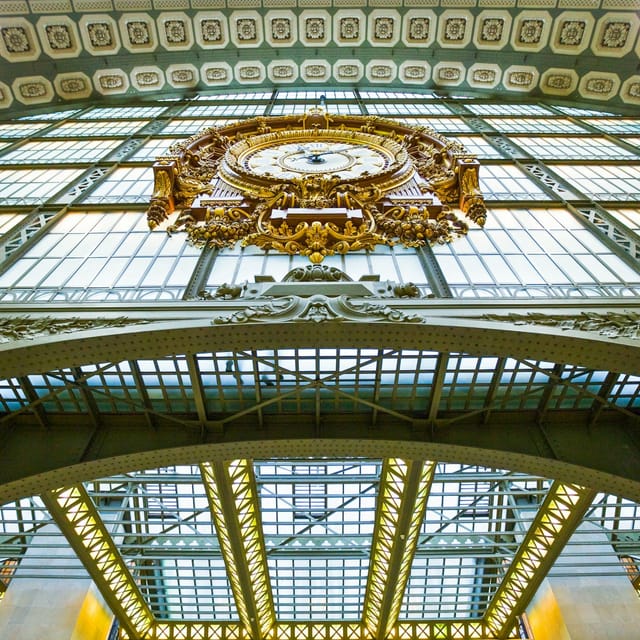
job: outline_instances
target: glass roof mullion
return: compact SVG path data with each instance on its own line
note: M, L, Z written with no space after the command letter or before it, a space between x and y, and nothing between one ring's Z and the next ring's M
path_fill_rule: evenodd
M143 536L149 536L149 521L143 516L148 512L146 495L142 491L142 486L138 483L131 483L131 490L132 492L129 498L130 510L130 522L132 531L139 542L143 542Z
M511 536L513 532L506 527L510 525L515 516L509 506L509 497L511 493L508 489L508 482L506 478L505 481L498 484L497 491L493 492L490 499L490 514L491 520L497 522L493 532L496 536L500 536L503 540L505 536Z
M516 361L533 371L531 378L521 391L512 383L504 387L509 391L511 399L519 399L522 401L530 396L542 393L546 387L546 383L532 384L534 381L533 373L541 373L548 377L552 374L550 371L539 366L535 363L528 361ZM480 409L462 413L454 417L441 421L439 427L449 427L455 423L469 418L477 414L487 414L491 408L486 402L484 407ZM506 403L506 394L500 397L496 394L490 403L493 407ZM564 380L559 380L559 382L570 385L587 395L596 395L586 391L581 387ZM518 370L514 369L511 373L514 377ZM497 382L496 391L501 387ZM501 371L500 379L503 377L504 371ZM486 424L490 421L486 419Z
M379 351L376 356L367 356L366 359L362 359L363 355L360 349L358 352L358 360L354 365L342 370L337 370L328 375L326 375L321 378L321 382L339 381L339 377L352 373L361 374L364 367L382 360L386 357L394 356L399 352L395 349L389 349L385 352Z
M282 358L282 355L277 352L274 352L273 359L270 360L263 356L258 355L253 349L251 352L240 352L236 355L241 355L248 358L253 358L256 364L262 364L267 366L273 370L273 374L277 376L289 375L293 376L296 380L300 380L304 382L313 382L313 376L305 374L300 368L300 360L299 353L296 357L296 366L295 370L283 366L278 363L278 358Z
M363 488L359 494L350 497L343 501L336 507L326 511L321 518L316 519L304 527L298 530L293 534L286 537L278 542L277 546L273 547L268 551L268 555L280 555L280 550L285 550L290 543L298 539L307 540L305 535L321 522L326 522L332 516L340 512L344 511L347 506L351 503L358 500L360 497L377 488L377 483L373 483ZM344 540L344 536L340 539Z
M119 403L129 406L132 413L140 413L145 415L149 426L156 427L154 416L184 426L190 426L190 422L167 411L163 412L153 409L149 398L148 389L143 379L143 375L139 364L141 361L126 361L131 370L126 372L132 376L137 394L134 398L131 394L123 395L115 394L111 391L129 391L130 385L121 381L121 386L104 384L90 387L91 394L97 396L104 396L110 399L115 407ZM109 363L94 369L80 369L83 377L71 383L66 387L73 386L77 387L84 381L93 376L98 376L104 374L109 375L114 372L108 370L114 368L118 371L118 364ZM153 361L153 371L157 376L161 373L157 368L157 362ZM163 398L167 401L167 390L162 388ZM67 382L65 377L57 375L58 379ZM125 375L123 371L119 371L120 376ZM56 393L63 389L56 389ZM101 415L106 415L103 411Z
M584 385L572 383L570 379L566 379L558 378L557 382L574 389L579 393L597 400L600 396L598 394L591 391ZM637 414L627 409L616 404L610 400L602 400L607 407L610 408L636 420L638 418ZM534 371L543 373L548 376L553 377L553 373L541 367L538 364L525 360L520 361ZM582 375L585 371L581 371L578 375Z
M308 388L313 388L315 383L312 382L308 384L296 387L291 391L279 394L254 405L233 413L216 421L216 425L222 428L225 425L234 421L241 417L255 412L265 407L278 403L284 399L293 396L298 396L301 390Z
M123 396L117 396L113 397L109 390L93 388L92 393L106 396L131 407L133 411L146 414L150 426L156 427L155 421L151 420L155 416L182 426L191 426L189 422L178 417L168 412L162 412L154 410L149 399L147 388L142 378L142 374L137 361L129 361L128 363L131 367L131 373L134 379L136 386L136 390L139 391L139 398L133 399ZM105 373L110 369L116 365L111 363L93 370L83 372L83 379L85 380L94 375ZM143 408L140 407L142 402ZM165 389L162 393L166 393Z
M459 509L454 516L448 518L441 516L440 521L441 523L437 530L423 537L419 542L419 547L425 547L433 543L437 536L443 533L446 528L454 523L458 523L465 514L469 513L488 495L495 491L500 485L502 481L498 480L489 485L483 493L477 496L463 508ZM436 511L443 511L443 508L432 508ZM509 553L509 549L505 547L505 552ZM481 534L486 539L488 534ZM458 497L461 495L458 492Z
M369 401L350 393L345 392L339 389L339 387L334 387L331 391L337 395L346 398L352 399L356 404L360 404L371 408L375 408L379 411L395 417L402 421L406 422L415 423L414 419L408 415Z
M278 352L274 352L273 360L269 360L259 355L254 351L250 352L239 352L233 356L237 360L238 356L249 358L255 363L254 370L254 376L258 385L260 379L259 364L263 364L272 369L276 382L277 393L273 396L266 400L262 399L262 393L260 399L255 406L236 413L231 418L223 420L224 422L232 420L242 415L256 411L260 411L265 407L277 403L278 408L282 407L281 401L292 396L296 398L297 405L296 412L302 412L301 397L301 392L322 385L319 381L318 357L316 352L315 374L300 367L304 359L296 349L295 364L295 369L290 369L277 363ZM293 376L296 384L292 390L282 393L283 386L281 382L284 376ZM344 372L336 371L330 378L337 376Z
M53 376L53 374L48 374L59 379L64 383L30 403L17 409L11 413L0 418L0 425L12 420L15 416L25 412L33 411L35 406L40 406L44 403L77 386L89 378L106 370L112 366L112 362L88 372L83 372L81 376L76 380L72 381L63 376Z

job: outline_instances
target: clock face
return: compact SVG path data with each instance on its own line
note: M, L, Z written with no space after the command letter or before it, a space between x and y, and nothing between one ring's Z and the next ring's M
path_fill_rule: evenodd
M317 141L306 141L282 143L251 150L239 160L244 168L256 175L269 178L286 180L309 174L335 175L344 180L352 180L375 175L388 168L392 162L392 156L384 150L366 144L324 139Z

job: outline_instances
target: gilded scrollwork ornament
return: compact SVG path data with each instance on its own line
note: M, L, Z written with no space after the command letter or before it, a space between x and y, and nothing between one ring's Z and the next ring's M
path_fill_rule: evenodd
M287 253L305 255L314 264L320 263L326 256L399 243L409 246L449 242L469 231L465 218L481 226L486 221L486 208L479 184L479 162L457 142L448 140L426 127L414 128L376 116L351 116L329 115L320 107L302 116L261 117L218 128L211 128L170 148L175 155L159 159L154 166L155 185L147 215L150 228L161 227L170 233L184 232L195 246L229 247L238 242Z
M640 314L633 312L611 312L607 313L585 312L575 315L532 313L523 314L511 313L502 315L496 314L486 314L482 319L498 322L505 322L517 325L534 325L564 330L594 332L611 339L622 338L636 340L640 339Z
M316 265L312 264L304 267L297 267L286 274L283 279L283 282L350 282L353 280L348 275L339 269L325 265Z
M373 250L376 244L382 244L386 241L381 235L367 231L366 225L356 226L348 220L342 228L337 225L316 220L310 223L301 222L293 230L284 222L278 228L269 223L264 226L264 231L247 236L246 243L255 245L265 249L274 249L286 253L308 256L312 264L319 264L327 255L344 254L350 251L365 249Z
M173 189L177 171L176 162L163 158L159 158L154 166L154 189L149 207L147 211L147 218L149 227L153 229L165 221L175 207L175 201Z
M383 213L376 212L375 218L379 228L384 231L387 236L396 236L403 245L410 247L422 246L426 244L444 244L453 240L457 237L467 234L468 226L466 222L460 219L448 208L444 208L436 215L435 219L431 216L426 208L412 205L394 207Z
M198 247L210 246L219 248L232 246L237 242L243 240L256 228L257 212L237 207L207 207L204 216L204 225L190 212L183 213L174 224L166 228L169 233L173 233L185 230L191 243Z

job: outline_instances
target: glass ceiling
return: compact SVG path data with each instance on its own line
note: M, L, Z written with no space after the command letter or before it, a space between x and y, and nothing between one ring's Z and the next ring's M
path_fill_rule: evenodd
M257 489L260 527L264 543L270 587L277 621L360 621L368 587L373 537L379 508L383 459L256 459L251 466ZM485 614L553 483L549 480L527 474L440 462L436 468L402 600L399 621L479 619ZM208 502L204 479L198 466L177 466L129 473L85 483L85 488L149 608L157 619L233 623L239 620L225 559ZM580 574L586 567L602 576L621 574L620 560L640 562L640 506L602 493L596 497L551 573L564 576ZM0 513L0 552L6 580L39 577L73 579L87 575L74 558L51 565L50 555L66 544L61 533L38 497L2 506Z
M548 410L589 410L594 404L621 410L640 407L639 376L616 374L612 385L607 372L572 365L453 353L447 354L425 350L349 348L301 348L204 353L91 365L16 378L0 380L0 412L30 414L34 398L44 414L83 413L90 410L84 388L91 392L94 408L108 420L111 415L151 411L176 415L195 414L201 400L208 418L220 418L240 411L253 410L265 415L322 413L331 414L371 414L373 404L380 410L414 417L427 411L433 398L441 412Z
M0 427L52 430L93 426L144 439L167 425L192 433L200 427L314 435L340 429L372 437L398 424L412 430L416 422L454 430L458 424L486 432L504 423L515 439L530 425L552 420L591 429L636 417L640 405L638 376L556 362L468 354L462 343L456 352L392 348L285 348L179 353L167 357L100 362L0 379ZM286 640L360 640L377 635L364 625L379 587L386 620L397 620L396 640L455 638L495 637L485 627L516 569L526 540L560 483L528 474L436 460L415 531L415 547L403 544L412 501L387 499L397 484L388 473L392 459L316 458L249 459L248 501L260 533L254 556L264 559L266 606L260 615ZM143 302L153 315L153 302L196 304L199 289L212 292L238 270L237 282L250 281L260 269L251 251L222 250L214 259L178 238L149 234L143 212L152 186L150 164L168 145L211 125L255 115L302 112L318 103L321 91L202 96L161 106L105 107L30 116L0 126L2 179L6 192L0 227L7 237L1 296L5 302L36 306L46 301L67 313L83 304ZM489 301L527 295L531 304L572 296L599 299L625 296L631 306L638 278L628 234L612 223L602 231L602 216L625 213L624 225L637 229L638 121L570 107L455 100L407 93L325 92L334 112L376 114L430 127L463 143L482 160L482 188L493 207L488 226L451 245L435 247L429 269L442 272L443 289L421 283L428 304L469 295ZM139 470L79 485L142 599L157 622L211 625L199 636L176 626L148 638L239 640L246 631L245 604L259 594L249 567L236 560L246 532L231 521L235 506L228 498L220 521L204 464ZM31 578L70 580L100 573L81 551L89 544L65 520L70 511L53 505L52 492L0 506L0 599L9 583ZM585 508L552 568L541 562L532 581L540 576L627 575L640 591L640 506L614 495L585 495ZM326 262L349 273L405 282L416 279L416 256L396 247L367 256L333 257ZM293 266L281 256L269 255L263 275L284 274ZM383 554L384 504L393 523L385 533L406 555ZM592 173L611 172L606 188L593 192ZM391 588L376 584L375 561L385 569ZM229 479L219 485L229 493L236 485Z

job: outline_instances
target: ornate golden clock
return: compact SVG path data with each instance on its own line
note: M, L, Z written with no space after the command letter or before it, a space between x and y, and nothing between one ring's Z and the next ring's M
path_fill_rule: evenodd
M376 117L331 115L318 107L301 116L258 118L206 131L170 148L173 155L159 159L154 166L155 188L147 215L150 227L165 227L169 232L184 231L195 245L229 246L239 241L285 252L307 255L313 264L322 261L325 256L399 241L409 246L448 241L467 232L467 223L456 215L456 210L479 225L484 224L486 210L478 181L479 162L458 143L450 142L427 128L409 128L397 122Z

